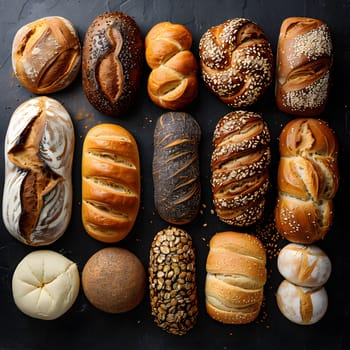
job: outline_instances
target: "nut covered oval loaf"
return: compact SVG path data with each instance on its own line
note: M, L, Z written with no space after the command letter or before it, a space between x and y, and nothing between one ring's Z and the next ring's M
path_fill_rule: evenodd
M192 35L188 29L184 25L167 22L160 22L150 29L145 39L145 56L148 64L152 70L149 76L147 86L149 95L153 102L159 106L167 109L178 110L186 106L197 96L198 90L198 82L197 78L198 66L195 56L190 50L192 45Z
M195 252L191 236L185 231L179 228L169 227L158 232L153 239L150 251L149 268L149 288L150 294L151 312L155 322L159 327L169 333L176 335L184 335L196 325L198 312Z
M266 282L266 256L265 249L260 240L251 234L241 233L228 231L216 233L211 239L209 246L209 251L206 263L206 270L207 272L205 286L206 308L208 313L213 319L226 324L245 324L254 321L257 317L260 311L263 299L264 291L264 286Z
M154 133L154 149L152 170L153 174L154 190L154 199L156 208L160 216L166 221L173 224L185 224L193 220L198 213L201 195L199 162L198 147L201 136L201 130L199 125L195 119L190 115L186 113L174 112L169 112L162 115L157 121Z
M218 217L229 225L246 226L256 223L262 216L265 205L265 198L269 183L268 167L270 163L270 134L266 123L260 115L252 112L244 111L235 111L228 114L219 120L213 135L213 144L214 148L211 160L213 201Z
M135 222L138 213L140 201L140 168L138 148L134 137L123 127L113 124L100 124L89 130L84 141L82 159L82 222L87 233L97 240L109 243L120 241L130 232Z
M289 122L283 129L280 136L280 161L278 169L278 198L275 213L276 228L284 238L294 243L311 244L323 238L330 229L333 219L333 206L332 201L337 191L339 184L339 175L337 162L338 146L334 133L324 121L311 118L298 118Z
M300 116L316 116L323 112L327 102L330 86L330 74L333 57L333 50L329 27L322 21L317 19L300 17L291 17L284 20L281 26L278 44L277 55L276 88L276 102L278 107L281 111Z
M5 174L3 198L3 221L9 233L20 241L31 246L39 246L51 244L59 238L65 231L71 218L72 200L72 164L75 138L73 126L70 116L62 105L56 100L46 97L36 97L21 104L14 112L9 123L5 140Z
M202 77L204 82L210 91L214 93L221 101L232 107L242 107L251 105L256 102L272 83L274 60L272 49L270 44L265 34L257 24L245 18L234 18L207 30L200 39L199 48L200 63L202 71Z
M142 35L139 28L134 20L126 14L119 12L109 12L96 17L87 30L85 37L82 56L82 75L83 89L90 103L99 111L105 114L117 116L128 110L133 101L140 84L144 55Z

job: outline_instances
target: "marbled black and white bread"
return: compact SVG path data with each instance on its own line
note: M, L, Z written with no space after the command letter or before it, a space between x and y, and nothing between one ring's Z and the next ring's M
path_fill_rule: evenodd
M280 110L294 115L305 116L315 116L320 114L325 108L328 99L330 84L330 80L333 51L329 27L323 21L311 18L295 17L291 17L284 20L281 26L278 44L276 70L276 101L277 105Z
M236 18L227 20L227 21L206 31L200 39L199 48L200 63L201 67L203 80L209 90L219 97L221 101L232 107L242 107L251 105L256 102L271 84L273 76L274 59L271 46L265 34L257 24L245 18Z
M213 201L217 215L223 221L229 224L239 226L249 226L261 218L265 204L265 197L269 184L269 175L268 168L271 159L270 152L270 134L266 123L259 114L240 110L232 112L224 116L218 123L214 132L213 139L214 148L211 160Z

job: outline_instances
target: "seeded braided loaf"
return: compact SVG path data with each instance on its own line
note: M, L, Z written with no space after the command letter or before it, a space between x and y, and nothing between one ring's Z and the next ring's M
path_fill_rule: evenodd
M258 25L247 19L241 18L236 18L228 20L222 24L211 28L205 32L200 40L199 47L200 63L202 71L202 77L207 87L225 103L233 107L239 107L248 106L256 102L272 82L274 61L273 54L271 46L264 33Z
M214 132L213 139L214 148L211 161L212 176L211 180L213 195L213 200L217 215L223 221L229 224L239 226L249 226L261 218L265 204L265 195L268 189L269 183L268 167L270 163L270 135L267 125L259 114L245 111L234 111L223 117L218 123Z

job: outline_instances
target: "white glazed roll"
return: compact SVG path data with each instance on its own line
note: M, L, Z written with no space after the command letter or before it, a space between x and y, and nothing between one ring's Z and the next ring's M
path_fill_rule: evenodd
M46 320L52 320L58 318L71 308L75 301L78 295L80 286L80 279L78 269L76 264L62 255L53 251L47 250L39 250L30 253L22 259L15 269L12 280L12 289L14 301L18 308L25 314L31 317Z
M319 321L325 314L328 307L328 298L327 293L324 287L318 288L310 288L297 286L284 279L277 290L277 304L282 314L288 319L296 324L305 325L310 325Z
M297 285L305 287L319 287L326 283L331 273L331 261L324 251L315 245L305 245L290 243L282 248L278 256L277 265L278 265L278 269L282 276L289 281Z

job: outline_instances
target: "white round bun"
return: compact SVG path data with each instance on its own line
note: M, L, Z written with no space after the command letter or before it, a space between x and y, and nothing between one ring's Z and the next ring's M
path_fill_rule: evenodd
M319 321L326 313L328 306L328 298L327 293L324 287L318 288L303 287L295 285L284 279L277 290L277 303L281 312L286 318L295 323L301 325L310 325Z
M305 287L319 287L325 284L329 278L331 273L331 261L324 251L315 245L306 245L291 243L283 247L279 253L277 261L278 269L282 276L289 281L297 285Z
M34 318L46 320L52 320L57 318L64 314L73 304L78 296L80 285L80 279L78 269L76 264L59 253L49 250L39 250L30 253L23 258L16 268L12 280L12 289L14 301L18 308L25 314Z

